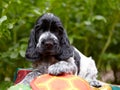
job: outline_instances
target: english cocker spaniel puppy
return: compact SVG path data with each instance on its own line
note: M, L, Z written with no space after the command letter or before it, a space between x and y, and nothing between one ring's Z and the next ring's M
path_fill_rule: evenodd
M30 38L28 43L28 47L26 51L26 58L31 61L33 62L33 67L34 67L33 71L28 74L20 83L27 84L29 84L31 80L32 80L37 76L47 73L54 75L60 75L66 73L77 75L85 79L91 84L94 86L100 86L100 83L96 80L97 74L97 69L93 60L91 57L87 57L85 56L74 47L70 45L70 43L66 32L59 18L56 16L50 13L46 13L39 18L38 19L32 31L31 32Z

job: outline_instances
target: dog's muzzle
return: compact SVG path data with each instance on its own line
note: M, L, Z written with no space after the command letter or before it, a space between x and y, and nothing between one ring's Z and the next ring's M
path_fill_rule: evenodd
M53 47L55 43L53 40L43 40L41 43L41 47L42 47L47 50L51 50Z
M42 34L39 38L39 42L37 43L37 47L40 53L41 54L54 55L58 53L59 49L59 43L57 38L53 33L49 32L46 32Z

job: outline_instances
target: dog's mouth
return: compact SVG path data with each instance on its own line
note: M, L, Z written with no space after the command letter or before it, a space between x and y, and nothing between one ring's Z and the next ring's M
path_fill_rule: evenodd
M42 53L42 54L47 55L55 55L56 54L54 50L44 50Z
M37 49L40 54L46 56L53 55L57 55L58 53L58 51L53 49L47 49L41 48L43 49Z
M41 45L37 47L37 51L42 55L46 56L51 55L57 55L60 51L60 47L58 43L53 42L49 40L45 42L41 44Z

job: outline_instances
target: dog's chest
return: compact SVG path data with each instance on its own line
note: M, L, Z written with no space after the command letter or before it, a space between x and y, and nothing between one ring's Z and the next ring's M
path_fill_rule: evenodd
M48 73L48 67L51 65L56 63L57 62L58 62L57 58L56 60L55 57L45 56L47 57L45 57L40 60L36 61L33 63L33 67L34 69L38 69L42 74Z

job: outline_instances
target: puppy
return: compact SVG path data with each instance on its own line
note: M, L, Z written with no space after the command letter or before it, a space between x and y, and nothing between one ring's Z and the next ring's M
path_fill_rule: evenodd
M28 84L37 76L47 73L54 75L60 75L66 73L77 75L87 80L91 85L96 86L100 86L100 83L96 80L97 74L97 68L96 68L94 60L90 57L87 57L85 56L74 47L71 45L70 44L67 34L59 18L56 16L50 13L47 13L38 18L38 19L31 33L28 44L28 47L26 51L26 57L28 60L33 62L33 71L28 74L20 83L27 84Z

